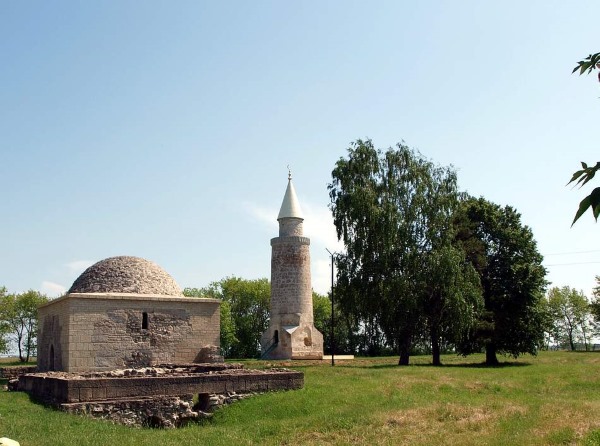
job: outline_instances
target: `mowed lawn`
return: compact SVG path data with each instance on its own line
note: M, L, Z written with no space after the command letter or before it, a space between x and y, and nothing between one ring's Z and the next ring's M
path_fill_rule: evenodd
M234 404L217 412L211 421L175 430L134 429L63 413L32 403L25 393L0 392L0 435L18 440L22 446L65 445L201 445L284 444L288 445L333 444L393 445L400 444L444 445L509 445L600 444L600 353L543 352L537 357L526 356L494 368L482 367L483 355L464 358L448 355L443 357L444 367L431 367L429 357L412 357L410 366L401 368L395 365L398 358L357 359L353 361L338 361L333 369L328 363L244 361L247 367L288 366L305 372L305 388L301 390L260 395Z

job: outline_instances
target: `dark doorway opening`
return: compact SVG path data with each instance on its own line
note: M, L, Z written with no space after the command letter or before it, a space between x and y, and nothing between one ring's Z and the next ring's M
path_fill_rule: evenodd
M50 346L49 359L49 371L55 371L55 353L54 346L52 345Z

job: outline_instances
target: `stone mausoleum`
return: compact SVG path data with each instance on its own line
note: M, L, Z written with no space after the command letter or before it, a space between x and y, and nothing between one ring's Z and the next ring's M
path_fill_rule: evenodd
M292 181L290 173L287 187L278 217L279 227L279 236L272 239L270 320L268 329L261 338L262 357L270 359L323 359L323 336L314 326L310 261L310 239L303 234L303 216Z
M155 263L138 257L120 256L105 259L86 269L73 284L65 296L47 303L39 308L38 354L38 371L88 372L152 366L157 364L207 362L219 360L218 353L220 342L220 316L218 299L186 298L173 278Z

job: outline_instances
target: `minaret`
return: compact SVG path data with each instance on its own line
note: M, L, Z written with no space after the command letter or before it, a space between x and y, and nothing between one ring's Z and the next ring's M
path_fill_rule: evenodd
M262 357L270 359L323 359L323 335L314 327L310 265L309 238L303 236L303 218L293 184L290 171L288 178L288 184L278 217L280 236L272 239L270 321L268 330L261 336Z

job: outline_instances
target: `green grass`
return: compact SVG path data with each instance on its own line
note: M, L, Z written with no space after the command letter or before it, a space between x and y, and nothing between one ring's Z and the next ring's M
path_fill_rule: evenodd
M36 358L30 358L30 362L20 362L18 358L14 357L8 357L6 358L0 358L0 367L19 366L24 366L35 365L36 363Z
M211 421L175 430L133 429L55 411L30 402L24 393L0 393L0 435L18 440L23 445L160 445L341 444L387 445L406 444L441 445L560 445L571 444L600 445L600 353L543 352L537 357L527 357L492 368L481 367L482 356L463 357L443 356L444 367L431 367L429 357L411 357L412 366L401 368L395 366L397 358L357 359L353 361L338 361L333 369L328 363L243 361L247 367L290 366L305 373L305 388L298 391L271 393L247 399L218 411Z

